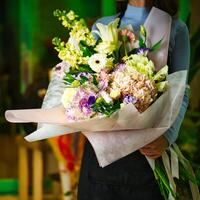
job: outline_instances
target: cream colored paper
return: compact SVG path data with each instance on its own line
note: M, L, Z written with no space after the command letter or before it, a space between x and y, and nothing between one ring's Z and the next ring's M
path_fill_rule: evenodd
M159 137L172 125L179 111L182 101L185 89L186 76L187 72L185 71L180 71L169 75L168 80L170 86L168 90L143 113L141 114L135 109L134 105L130 104L126 106L122 109L115 113L111 117L95 118L74 122L67 122L64 109L62 106L49 109L38 109L16 110L6 111L5 116L8 121L16 123L28 122L45 123L45 126L25 138L29 141L34 141L44 139L48 137L58 136L62 134L80 131L84 132L84 133L94 147L97 157L101 166L107 165L123 156L124 156L138 149ZM66 130L62 127L60 129L58 125L66 126ZM54 124L50 126L46 124ZM45 129L47 133L45 135Z

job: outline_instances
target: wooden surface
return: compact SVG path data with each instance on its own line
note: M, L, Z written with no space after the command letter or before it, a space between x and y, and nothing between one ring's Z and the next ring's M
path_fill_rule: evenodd
M28 164L28 152L26 147L22 146L19 145L19 200L28 200L28 195L29 181Z
M39 149L34 149L33 152L33 200L42 200L43 196L43 166L42 151Z

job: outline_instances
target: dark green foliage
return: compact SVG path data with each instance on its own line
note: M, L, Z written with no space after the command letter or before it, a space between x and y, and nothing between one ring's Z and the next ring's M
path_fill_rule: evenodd
M159 49L160 49L162 42L163 39L160 40L156 43L150 48L150 51L155 51Z
M97 112L107 115L105 116L110 116L116 111L120 108L120 101L117 101L113 103L109 103L105 102L105 101L102 97L102 99L96 101L92 106L93 110L96 112Z
M74 76L73 75L69 73L65 73L65 75L64 79L63 79L65 84L69 85L73 84L71 83L76 80Z
M79 64L78 71L81 72L87 72L92 74L96 73L90 68L90 66L85 64L81 64L80 66Z
M85 41L80 41L79 46L82 52L83 52L83 56L85 57L89 56L89 57L96 53L96 50L95 52L94 47L88 46Z

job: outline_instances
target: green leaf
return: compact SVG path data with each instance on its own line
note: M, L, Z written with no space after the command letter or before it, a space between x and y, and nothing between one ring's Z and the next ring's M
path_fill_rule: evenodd
M139 36L139 44L140 48L146 48L146 46L145 42L141 36Z
M93 84L96 86L98 86L98 83L96 75L93 75Z
M162 42L163 39L160 40L151 47L150 50L152 52L157 50L160 49Z
M79 46L82 52L83 52L83 56L85 57L89 56L89 57L93 55L95 52L96 54L96 52L93 47L92 47L88 45L87 45L85 41L80 41Z
M80 71L75 68L70 68L70 72L69 70L68 74L75 75L79 73L79 72Z
M163 163L159 162L159 160L156 160L156 163L154 172L159 184L160 188L162 189L161 192L166 199L166 195L168 198L168 194L171 193L174 197L176 200L176 195L173 191L170 185L167 175L163 166Z
M71 85L74 80L75 82L75 80L74 76L68 73L66 73L64 78L63 79L66 84L70 84Z
M137 49L132 49L132 50L128 52L128 56L130 56L132 54L136 54L137 53Z
M83 84L88 81L88 78L84 76L80 76L80 83Z
M80 66L79 64L78 71L80 72L84 72L95 73L90 67L89 65L85 64L81 64Z
M105 102L105 100L101 98L99 98L92 106L93 110L96 112L104 114L109 117L110 116L119 109L120 109L120 106L121 102L119 100L113 103L109 103Z

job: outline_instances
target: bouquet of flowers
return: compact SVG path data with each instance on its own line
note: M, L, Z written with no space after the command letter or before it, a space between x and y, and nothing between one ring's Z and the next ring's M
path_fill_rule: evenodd
M119 28L119 21L118 17L107 25L96 23L97 30L91 31L87 26L84 20L79 18L73 11L68 12L64 11L56 10L54 14L68 30L70 37L67 43L56 37L52 40L58 53L58 57L63 61L54 68L54 78L51 82L49 90L52 94L47 94L44 103L47 103L44 109L19 110L7 111L6 116L7 120L13 122L36 122L45 123L43 127L26 137L27 140L32 141L72 132L82 131L90 141L93 146L99 162L101 166L105 166L153 141L164 133L173 123L178 113L182 101L185 88L186 76L186 71L181 71L168 75L168 66L164 65L158 70L158 63L154 62L150 57L151 52L161 52L161 48L164 38L157 38L156 42L152 44L148 39L152 37L143 24L140 28L139 37L131 27ZM174 181L174 177L178 177L177 172L177 163L174 169L174 162L169 164L168 152L163 155L164 167L149 161L161 188L161 190L166 200L169 195L171 199L176 199L176 189ZM182 161L183 168L190 170L189 164L184 159L176 146L169 150L175 161L178 156ZM150 13L155 15L160 12L154 8ZM197 191L196 186L192 185L193 191ZM191 173L192 180L195 180L195 175ZM168 166L172 165L172 169Z
M91 32L87 27L84 21L77 16L72 10L65 15L65 11L63 12L56 10L54 14L61 20L63 25L70 31L71 40L66 43L57 38L53 39L59 58L69 65L66 67L63 63L59 64L54 68L57 75L62 77L66 87L62 96L62 103L65 109L66 120L70 121L74 121L103 116L110 116L126 104L133 104L141 114L167 89L168 83L166 80L168 69L167 65L156 73L154 64L147 56L149 51L155 51L160 47L162 39L153 45L148 47L146 43L148 34L144 26L141 26L139 39L137 38L133 31L127 28L122 29L118 29L119 18L107 25L97 24L98 31L94 31L100 38L96 41Z

